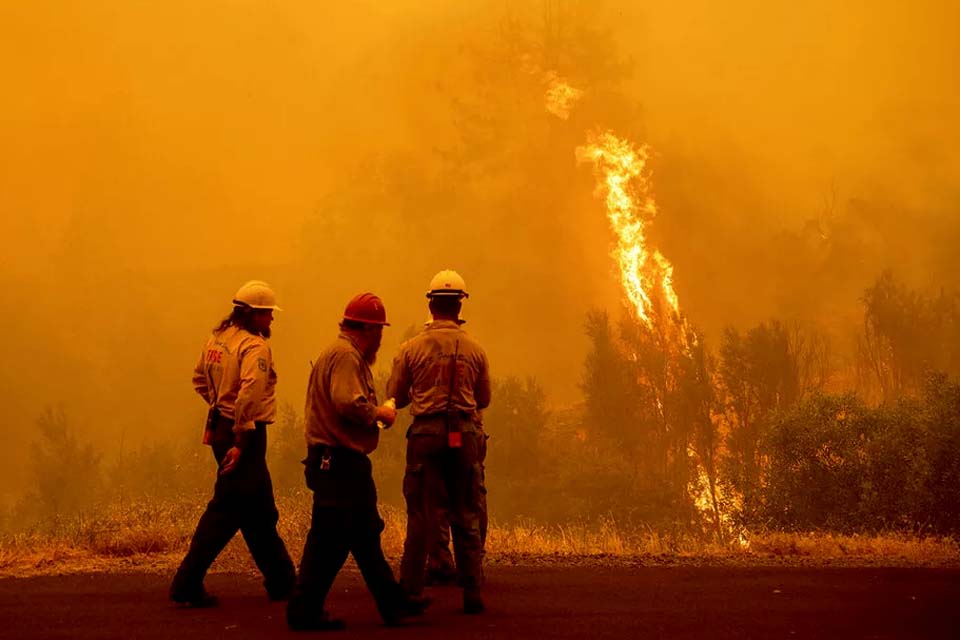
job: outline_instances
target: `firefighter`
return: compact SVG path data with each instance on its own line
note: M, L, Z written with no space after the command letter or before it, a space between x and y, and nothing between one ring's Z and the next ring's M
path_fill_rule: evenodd
M375 294L363 293L353 298L346 306L337 340L320 354L312 370L308 385L304 421L308 453L305 462L306 484L313 492L312 521L303 552L297 585L287 608L287 624L294 630L333 630L345 628L344 621L330 617L324 609L325 599L348 554L352 553L384 622L391 626L400 623L404 618L421 614L429 602L425 598L410 598L397 583L381 549L381 536L384 525L377 508L377 496L369 455L377 447L379 436L378 422L388 428L396 418L396 410L387 403L378 405L371 368L381 343L383 328L388 325L383 304Z
M447 586L457 584L457 573L450 547L450 523L445 488L439 486L434 496L433 520L429 527L433 534L427 536L427 552L425 586ZM480 510L480 524L481 544L485 551L486 529L487 531L486 490L481 493ZM481 441L480 462L482 467L485 460L488 435L485 434ZM458 324L465 324L465 320L458 318ZM432 319L425 324L429 326Z
M275 388L277 377L268 340L274 311L279 311L273 290L263 281L249 281L240 287L233 299L233 310L214 330L203 350L193 376L194 388L210 407L203 442L211 446L218 468L213 497L199 521L187 554L175 574L169 596L175 603L196 607L214 606L218 600L204 589L203 582L207 571L220 552L239 530L264 578L264 585L271 600L287 599L295 582L295 568L276 528L278 517L271 479L266 463L267 427L275 418Z
M413 421L409 429L403 490L407 506L407 527L401 570L401 584L410 594L421 595L424 586L426 555L438 530L437 503L446 495L458 575L463 591L464 612L470 614L482 613L485 607L481 595L482 565L481 515L485 492L481 455L484 438L479 412L489 405L491 392L488 360L481 346L463 330L459 318L462 302L468 296L463 279L454 271L444 269L433 277L427 294L432 321L425 330L402 345L394 361L386 395L395 398L398 409L409 405Z

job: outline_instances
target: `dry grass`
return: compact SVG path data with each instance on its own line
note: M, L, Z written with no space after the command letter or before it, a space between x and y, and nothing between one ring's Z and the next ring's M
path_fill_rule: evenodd
M797 557L824 560L842 560L850 558L883 559L896 563L924 566L928 565L957 564L960 560L960 548L956 540L948 538L920 537L897 533L882 535L841 535L825 533L815 534L793 534L774 532L751 539L750 550L754 554L777 557Z
M960 566L960 547L955 540L898 534L857 536L773 532L753 535L736 542L724 544L687 534L669 534L642 527L627 527L610 518L599 522L549 526L526 521L508 526L490 525L487 561L491 563L525 564L529 563L688 564L895 566ZM169 504L112 505L101 510L94 518L79 518L26 533L0 537L0 575L27 575L92 571L143 570L172 571L182 557L205 504L204 498L193 497ZM305 491L279 498L280 532L294 558L300 555L310 522L310 495ZM405 530L404 511L387 506L380 508L386 525L382 540L386 555L395 561L400 557ZM248 572L256 570L240 536L236 537L216 562L215 571Z

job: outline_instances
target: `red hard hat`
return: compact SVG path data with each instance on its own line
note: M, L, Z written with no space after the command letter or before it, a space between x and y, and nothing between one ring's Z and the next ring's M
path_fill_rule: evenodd
M386 320L386 315L384 306L380 298L372 293L363 293L356 296L349 301L344 311L343 319L362 323L389 326L389 324Z

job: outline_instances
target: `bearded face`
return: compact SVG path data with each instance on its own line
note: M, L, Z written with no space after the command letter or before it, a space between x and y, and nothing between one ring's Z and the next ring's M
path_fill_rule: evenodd
M372 366L376 363L377 354L382 342L383 325L368 325L365 329L366 343L363 354L368 365Z

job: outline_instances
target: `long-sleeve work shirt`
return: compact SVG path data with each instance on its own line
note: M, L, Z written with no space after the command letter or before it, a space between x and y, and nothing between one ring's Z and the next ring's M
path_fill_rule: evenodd
M448 409L468 413L479 419L479 411L487 407L491 399L491 386L488 359L482 347L456 321L438 320L432 322L419 334L403 344L393 362L391 375L387 384L387 395L396 399L397 408L410 407L410 412L414 417L445 413Z
M373 375L359 348L348 335L341 333L336 341L320 354L312 370L308 385L305 412L305 438L308 446L323 445L348 448L368 455L376 448L379 438L379 430L376 424L377 401Z
M276 412L275 389L277 378L269 344L266 339L236 326L231 326L215 334L208 339L193 374L193 385L198 394L212 407L216 406L223 417L234 420L233 430L237 433L255 429L255 422L274 422Z

